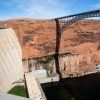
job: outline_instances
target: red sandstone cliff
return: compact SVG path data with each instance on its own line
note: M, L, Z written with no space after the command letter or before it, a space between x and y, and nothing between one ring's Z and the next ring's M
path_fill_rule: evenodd
M16 19L12 20L8 20L7 22L7 26L9 27L13 27L13 28L16 32L18 38L22 47L23 54L23 58L38 57L54 53L55 52L55 48L56 30L55 21L43 20L25 19ZM73 52L79 54L85 55L85 56L89 54L94 55L95 55L95 59L97 63L100 63L100 21L90 20L86 20L84 21L80 21L73 24L62 34L62 36L60 50L61 53L68 52Z

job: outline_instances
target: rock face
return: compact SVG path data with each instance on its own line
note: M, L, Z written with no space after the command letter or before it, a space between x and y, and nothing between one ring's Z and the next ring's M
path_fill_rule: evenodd
M55 48L55 22L53 21L51 22L47 20L42 20L44 21L40 20L25 19L22 19L18 20L13 20L7 21L8 28L9 27L13 27L16 32L17 35L19 40L22 47L23 53L23 58L36 57L47 55L53 53Z
M55 53L55 49L56 41L55 43L56 37L56 25L54 20L43 20L25 19L15 19L13 20L8 20L7 22L7 26L9 27L13 27L16 33L21 45L23 53L23 59L25 59L39 57L48 55L53 54ZM98 20L85 20L83 21L79 21L71 25L70 26L62 35L60 47L60 53L74 53L78 55L82 56L82 61L88 63L86 64L81 66L86 66L90 65L90 57L92 60L92 62L95 67L96 64L100 64L100 21ZM67 70L65 67L64 70ZM61 69L63 69L62 67Z
M71 76L74 77L74 76L78 76L90 73L91 72L95 72L95 63L96 65L95 58L95 54L94 56L92 55L90 54L92 53L89 53L85 55L80 54L82 55L72 54L64 54L59 56L59 62L60 66L59 70L63 78ZM27 59L23 61L24 71L27 72L34 70L41 69L46 69L49 75L50 76L54 75L53 76L57 73L56 72L55 60L53 56L49 56L47 57L37 58L33 59L35 58L31 59L33 58L27 60Z

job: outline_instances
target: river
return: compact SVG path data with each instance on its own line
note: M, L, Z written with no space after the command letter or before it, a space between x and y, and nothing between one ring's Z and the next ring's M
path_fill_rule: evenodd
M47 100L100 100L100 73L93 73L95 74L91 74L79 77L74 78L70 78L62 79L61 82L55 82L42 84L42 87L47 98Z

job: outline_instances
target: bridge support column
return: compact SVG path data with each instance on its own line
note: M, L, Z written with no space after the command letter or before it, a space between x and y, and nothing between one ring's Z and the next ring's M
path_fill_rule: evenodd
M61 34L60 29L59 20L57 19L55 19L56 25L56 43L55 56L54 55L55 59L55 63L57 75L58 73L61 80L61 76L59 62L59 52L60 48Z

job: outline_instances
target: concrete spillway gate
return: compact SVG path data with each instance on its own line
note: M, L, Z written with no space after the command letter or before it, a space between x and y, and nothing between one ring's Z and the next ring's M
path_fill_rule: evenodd
M23 78L22 60L22 53L21 48L15 33L12 28L7 28L9 29L0 29L0 92L6 92L10 89L12 88L14 82L15 82Z

